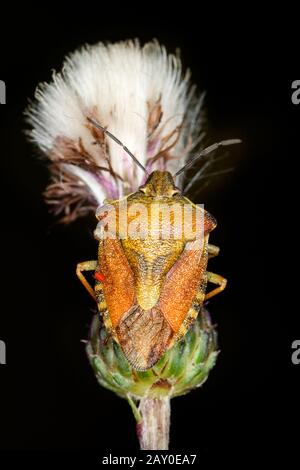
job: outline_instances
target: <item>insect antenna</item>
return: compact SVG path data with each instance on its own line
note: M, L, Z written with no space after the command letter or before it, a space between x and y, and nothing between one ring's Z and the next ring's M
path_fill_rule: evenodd
M106 134L119 145L123 148L123 149L132 159L148 176L148 173L146 169L133 154L121 141L104 127L99 124L96 120L87 116L87 120L93 125L97 128L100 129Z
M241 139L228 139L230 140L226 140L215 143L201 151L198 155L195 156L190 160L179 170L172 177L176 177L187 169L194 165L194 164L198 159L208 155L209 154L217 149L217 148L230 145L241 143Z

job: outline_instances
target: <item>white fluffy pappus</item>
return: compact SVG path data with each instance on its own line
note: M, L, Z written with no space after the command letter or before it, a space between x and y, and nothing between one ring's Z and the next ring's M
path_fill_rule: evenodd
M54 73L52 82L39 85L35 95L35 100L26 112L31 128L30 137L49 159L52 181L45 192L48 202L52 204L56 214L63 214L63 221L70 221L96 208L106 197L115 199L134 191L145 181L145 175L124 150L100 130L94 127L87 118L91 117L122 141L149 172L155 169L167 170L174 173L182 167L191 153L197 148L202 137L202 96L198 99L190 82L190 72L183 74L180 57L170 54L155 40L143 46L137 40L107 44L99 43L93 46L86 46L66 58L61 73Z

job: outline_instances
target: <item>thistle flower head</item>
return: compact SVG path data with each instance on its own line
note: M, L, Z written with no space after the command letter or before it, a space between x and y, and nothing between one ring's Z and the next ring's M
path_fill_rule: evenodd
M56 214L63 214L63 221L68 222L95 209L106 198L117 199L138 189L144 180L144 174L123 149L88 121L87 117L93 118L121 140L150 172L155 169L168 170L173 173L183 165L192 150L196 148L202 136L202 100L196 99L195 90L190 84L189 72L183 74L180 58L166 52L164 47L153 41L141 47L138 41L124 41L115 44L86 46L72 54L65 60L61 73L55 73L50 84L41 84L36 91L36 99L27 111L28 120L31 126L30 137L49 159L52 181L46 191L46 197Z
M203 307L198 317L183 339L165 353L155 366L145 371L138 371L132 368L126 359L120 347L109 335L97 315L94 319L92 324L90 338L87 344L87 353L99 383L124 398L136 400L147 397L149 398L174 397L188 393L192 389L198 387L204 383L210 370L214 366L217 355L217 339L216 332L210 321L209 314Z

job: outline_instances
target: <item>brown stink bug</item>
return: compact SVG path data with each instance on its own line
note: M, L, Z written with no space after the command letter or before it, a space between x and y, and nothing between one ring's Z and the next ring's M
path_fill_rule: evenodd
M95 212L99 223L94 235L99 241L98 260L79 263L77 267L77 275L88 291L97 302L99 311L108 330L120 345L129 363L137 370L145 370L151 368L160 358L166 350L183 337L198 314L204 301L224 290L227 279L206 270L208 259L219 254L219 247L209 244L209 234L216 226L216 221L209 213L186 198L176 186L172 175L166 171L153 171L139 189L121 200L108 201ZM94 120L88 119L97 127L102 130L124 148L144 171L147 172L126 147L114 136ZM94 271L95 285L93 288L83 275L82 271ZM232 140L221 142L203 151L201 155L205 154L220 145L229 145L238 141ZM218 286L206 294L207 281ZM167 209L170 216L166 225L166 217L161 210L162 206ZM190 163L189 161L174 177L181 173Z

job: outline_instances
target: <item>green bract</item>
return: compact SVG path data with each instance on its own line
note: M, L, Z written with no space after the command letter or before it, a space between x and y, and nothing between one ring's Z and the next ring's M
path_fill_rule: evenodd
M182 395L203 384L216 361L217 353L217 334L210 321L208 313L203 307L200 314L183 339L166 352L152 368L145 371L138 371L132 368L126 359L119 345L109 336L98 315L93 318L90 338L87 344L87 353L99 383L106 388L114 392L121 397L128 399L131 405L136 400L147 397L152 398L173 397Z

